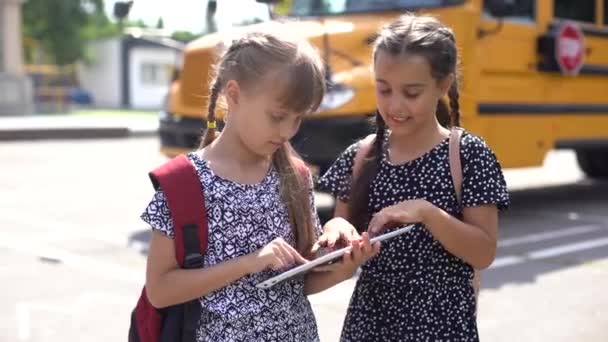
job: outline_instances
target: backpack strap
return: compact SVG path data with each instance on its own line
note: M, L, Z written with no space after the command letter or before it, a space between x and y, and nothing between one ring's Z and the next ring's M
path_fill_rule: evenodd
M375 140L376 134L371 134L366 137L360 141L359 147L356 153L353 164L352 177L353 182L358 176L363 165L365 158L372 147Z
M208 241L208 223L202 186L197 171L186 155L177 156L148 174L156 190L162 189L165 193L173 222L175 231L174 243L177 263L183 268L193 268L202 267L203 255L207 249Z
M463 132L463 129L459 127L453 127L450 132L449 143L449 157L450 171L455 189L458 203L461 207L462 203L462 185L463 179L460 155L460 143ZM353 181L358 177L366 155L372 147L375 139L375 134L372 134L361 140L360 145L355 157L352 174Z
M463 178L461 162L460 155L460 146L461 138L463 133L463 129L459 127L452 127L450 134L449 143L449 156L450 170L458 204L462 207L462 188Z

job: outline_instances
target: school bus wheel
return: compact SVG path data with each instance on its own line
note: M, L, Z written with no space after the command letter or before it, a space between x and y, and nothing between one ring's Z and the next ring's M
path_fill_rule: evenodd
M576 150L577 159L580 167L589 177L596 178L608 178L608 149L593 149L589 150Z

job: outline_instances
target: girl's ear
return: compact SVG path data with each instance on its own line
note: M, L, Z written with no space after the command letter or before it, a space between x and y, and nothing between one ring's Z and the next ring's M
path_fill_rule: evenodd
M449 90L451 86L454 81L455 77L452 73L442 80L438 84L441 94L442 99L443 97L447 96Z
M233 80L229 80L224 88L224 96L226 99L229 108L234 108L239 105L240 95L240 88L237 81Z

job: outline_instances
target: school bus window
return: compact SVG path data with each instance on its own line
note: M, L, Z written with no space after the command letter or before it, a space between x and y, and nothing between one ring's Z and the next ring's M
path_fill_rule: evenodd
M465 0L376 0L372 1L352 0L294 0L291 11L292 16L308 16L331 15L339 15L353 13L364 13L386 11L401 9L423 8L428 8L455 5L463 3Z
M505 18L512 20L517 20L519 19L528 21L530 20L535 21L535 6L536 0L514 0L510 6L511 10L509 15ZM484 0L484 14L490 16L488 9L488 2L493 0Z
M576 20L577 21L595 23L595 18L596 0L556 0L554 7L554 15L556 18Z
M604 13L603 16L603 25L608 26L608 0L605 0L603 4Z

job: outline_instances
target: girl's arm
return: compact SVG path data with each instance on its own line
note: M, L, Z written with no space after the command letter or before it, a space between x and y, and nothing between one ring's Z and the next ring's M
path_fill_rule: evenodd
M146 274L146 289L149 301L155 307L160 308L186 302L205 295L222 288L250 273L257 273L268 267L277 269L294 262L300 263L306 262L291 246L281 239L277 239L258 251L251 254L239 257L226 261L214 266L198 269L180 269L175 257L174 241L154 229L152 236L148 258Z
M483 269L489 267L495 257L497 245L498 217L498 211L495 204L485 204L473 207L466 207L463 211L463 222L425 200L408 200L385 208L372 217L369 227L370 231L377 232L383 229L389 223L407 223L422 222L446 250L465 261L477 269Z
M452 216L443 210L435 206L430 207L428 214L424 215L423 222L436 239L451 253L467 262L477 269L484 269L490 266L496 256L498 224L498 211L496 205L492 204L487 204L474 207L468 207L463 209L463 221Z

